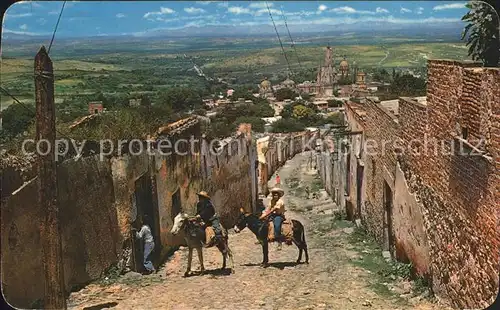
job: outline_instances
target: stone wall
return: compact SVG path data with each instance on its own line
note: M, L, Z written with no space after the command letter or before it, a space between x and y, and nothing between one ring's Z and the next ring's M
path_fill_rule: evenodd
M58 202L60 210L60 220L62 239L64 275L67 290L79 286L99 277L104 269L116 262L122 245L116 209L114 205L114 188L110 160L100 161L97 156L65 162L58 166ZM2 202L1 226L2 230L2 287L4 296L11 305L23 308L28 307L44 295L44 280L41 256L41 243L39 230L44 214L43 209L36 202L39 184L35 179L25 185Z
M448 61L429 61L429 81L427 101L427 123L417 126L410 115L405 116L405 122L401 122L404 137L410 137L410 126L419 129L412 136L424 134L428 144L439 143L439 152L421 145L422 155L414 155L406 152L401 156L402 168L411 189L419 198L423 205L430 251L433 288L438 294L451 300L456 307L465 308L479 308L489 306L498 292L499 242L498 211L500 211L498 186L499 182L499 170L500 129L498 120L500 119L500 73L499 69L485 68L478 68L473 64ZM460 144L466 151L473 151L475 145L478 149L475 156L458 153ZM485 139L483 145L478 146L477 142L481 138ZM423 114L413 109L408 112Z
M320 167L322 179L333 184L325 184L326 190L342 192L344 188L343 180L349 184L346 199L346 211L361 219L364 226L396 258L414 265L416 273L429 279L437 296L446 299L457 308L483 308L491 304L498 291L499 247L500 241L498 215L500 211L500 169L500 70L496 68L480 68L475 64L433 59L428 65L429 82L426 102L419 102L411 98L400 98L398 118L374 101L366 100L359 104L346 103L346 117L350 130L363 130L363 135L353 135L348 138L347 158L339 156L339 161L347 161L349 170L333 169L333 177L328 180L325 167ZM356 155L360 138L373 144L365 144L360 156ZM358 165L364 168L360 183L356 176ZM328 165L328 160L322 155L321 165ZM361 183L361 195L356 188ZM361 196L361 206L357 202Z
M304 131L304 132L281 134L272 134L257 140L257 157L259 164L258 170L259 178L259 193L263 194L267 196L269 190L267 184L268 181L277 170L289 159L301 152L313 150L318 136L317 133L309 131Z

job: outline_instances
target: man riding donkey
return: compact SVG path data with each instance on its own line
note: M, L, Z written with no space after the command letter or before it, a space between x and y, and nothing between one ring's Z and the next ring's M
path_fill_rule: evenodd
M215 208L212 203L210 197L206 191L202 191L197 194L199 199L197 206L196 218L202 220L205 224L204 230L207 227L212 226L214 230L215 234L216 244L222 239L222 231L219 218L215 211Z
M280 187L275 187L271 190L272 198L266 210L265 209L260 218L261 219L267 218L274 223L274 238L277 243L277 250L281 250L282 246L283 239L281 235L281 230L282 224L285 219L284 213L286 212L285 205L283 197L285 192Z

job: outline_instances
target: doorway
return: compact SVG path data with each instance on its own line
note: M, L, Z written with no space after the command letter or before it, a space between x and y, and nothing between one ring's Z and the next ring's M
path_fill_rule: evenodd
M180 213L182 209L181 206L181 200L180 189L177 189L172 196L172 200L171 219L173 223L175 217Z
M390 187L386 181L384 181L384 185L383 200L385 214L384 217L384 242L385 244L384 249L390 252L392 257L394 257L394 234L393 229L392 218L393 200L392 191Z
M149 223L155 244L155 248L150 257L153 262L157 256L161 248L160 239L160 232L158 210L155 210L153 202L153 191L151 178L148 172L135 181L135 191L134 195L135 199L135 203L137 210L137 220L143 219L146 214L150 221ZM134 260L133 258L135 271L141 271L144 269L143 264L143 253L144 245L142 240L134 238L133 246ZM136 220L136 227L139 231L140 228Z
M361 219L361 215L362 209L361 211L362 203L362 192L363 180L364 166L363 166L358 163L357 162L356 181L356 200L357 218Z

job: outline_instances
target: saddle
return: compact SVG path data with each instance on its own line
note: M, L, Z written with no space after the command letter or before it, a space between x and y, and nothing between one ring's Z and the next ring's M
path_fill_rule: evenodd
M293 224L291 220L289 219L285 219L282 224L281 227L281 237L284 242L289 245L292 243L293 235ZM268 224L268 242L273 242L279 240L275 240L274 229L274 225L272 221L271 220Z
M216 237L215 230L212 226L209 226L205 228L205 247L211 247L215 245L216 245L217 241ZM222 234L222 238L227 238L227 230L221 225Z

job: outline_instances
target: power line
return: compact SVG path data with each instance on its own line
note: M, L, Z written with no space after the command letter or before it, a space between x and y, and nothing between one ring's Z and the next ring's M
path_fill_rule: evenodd
M57 32L58 26L64 9L66 2L67 1L64 1L62 7L56 24L55 27L50 43L48 49L47 54L50 54L50 50L54 40L56 32Z
M29 112L34 116L32 117L36 117L36 112L35 112L31 109L27 107L24 103L19 100L13 95L8 92L4 87L0 86L0 90L5 94L10 97L26 110ZM66 137L67 135L62 133L56 129L56 131L62 138L71 139Z
M296 47L290 32L288 27L287 24L286 17L283 11L283 7L281 4L281 10L282 17L284 21L285 26L287 30L291 43L296 55L300 69L302 70L302 67L299 56L297 52Z
M289 61L283 46L280 36L273 18L271 13L270 8L266 0L266 5L271 19L275 30L281 47L283 53L286 61L287 62L288 70L291 74L291 71Z

